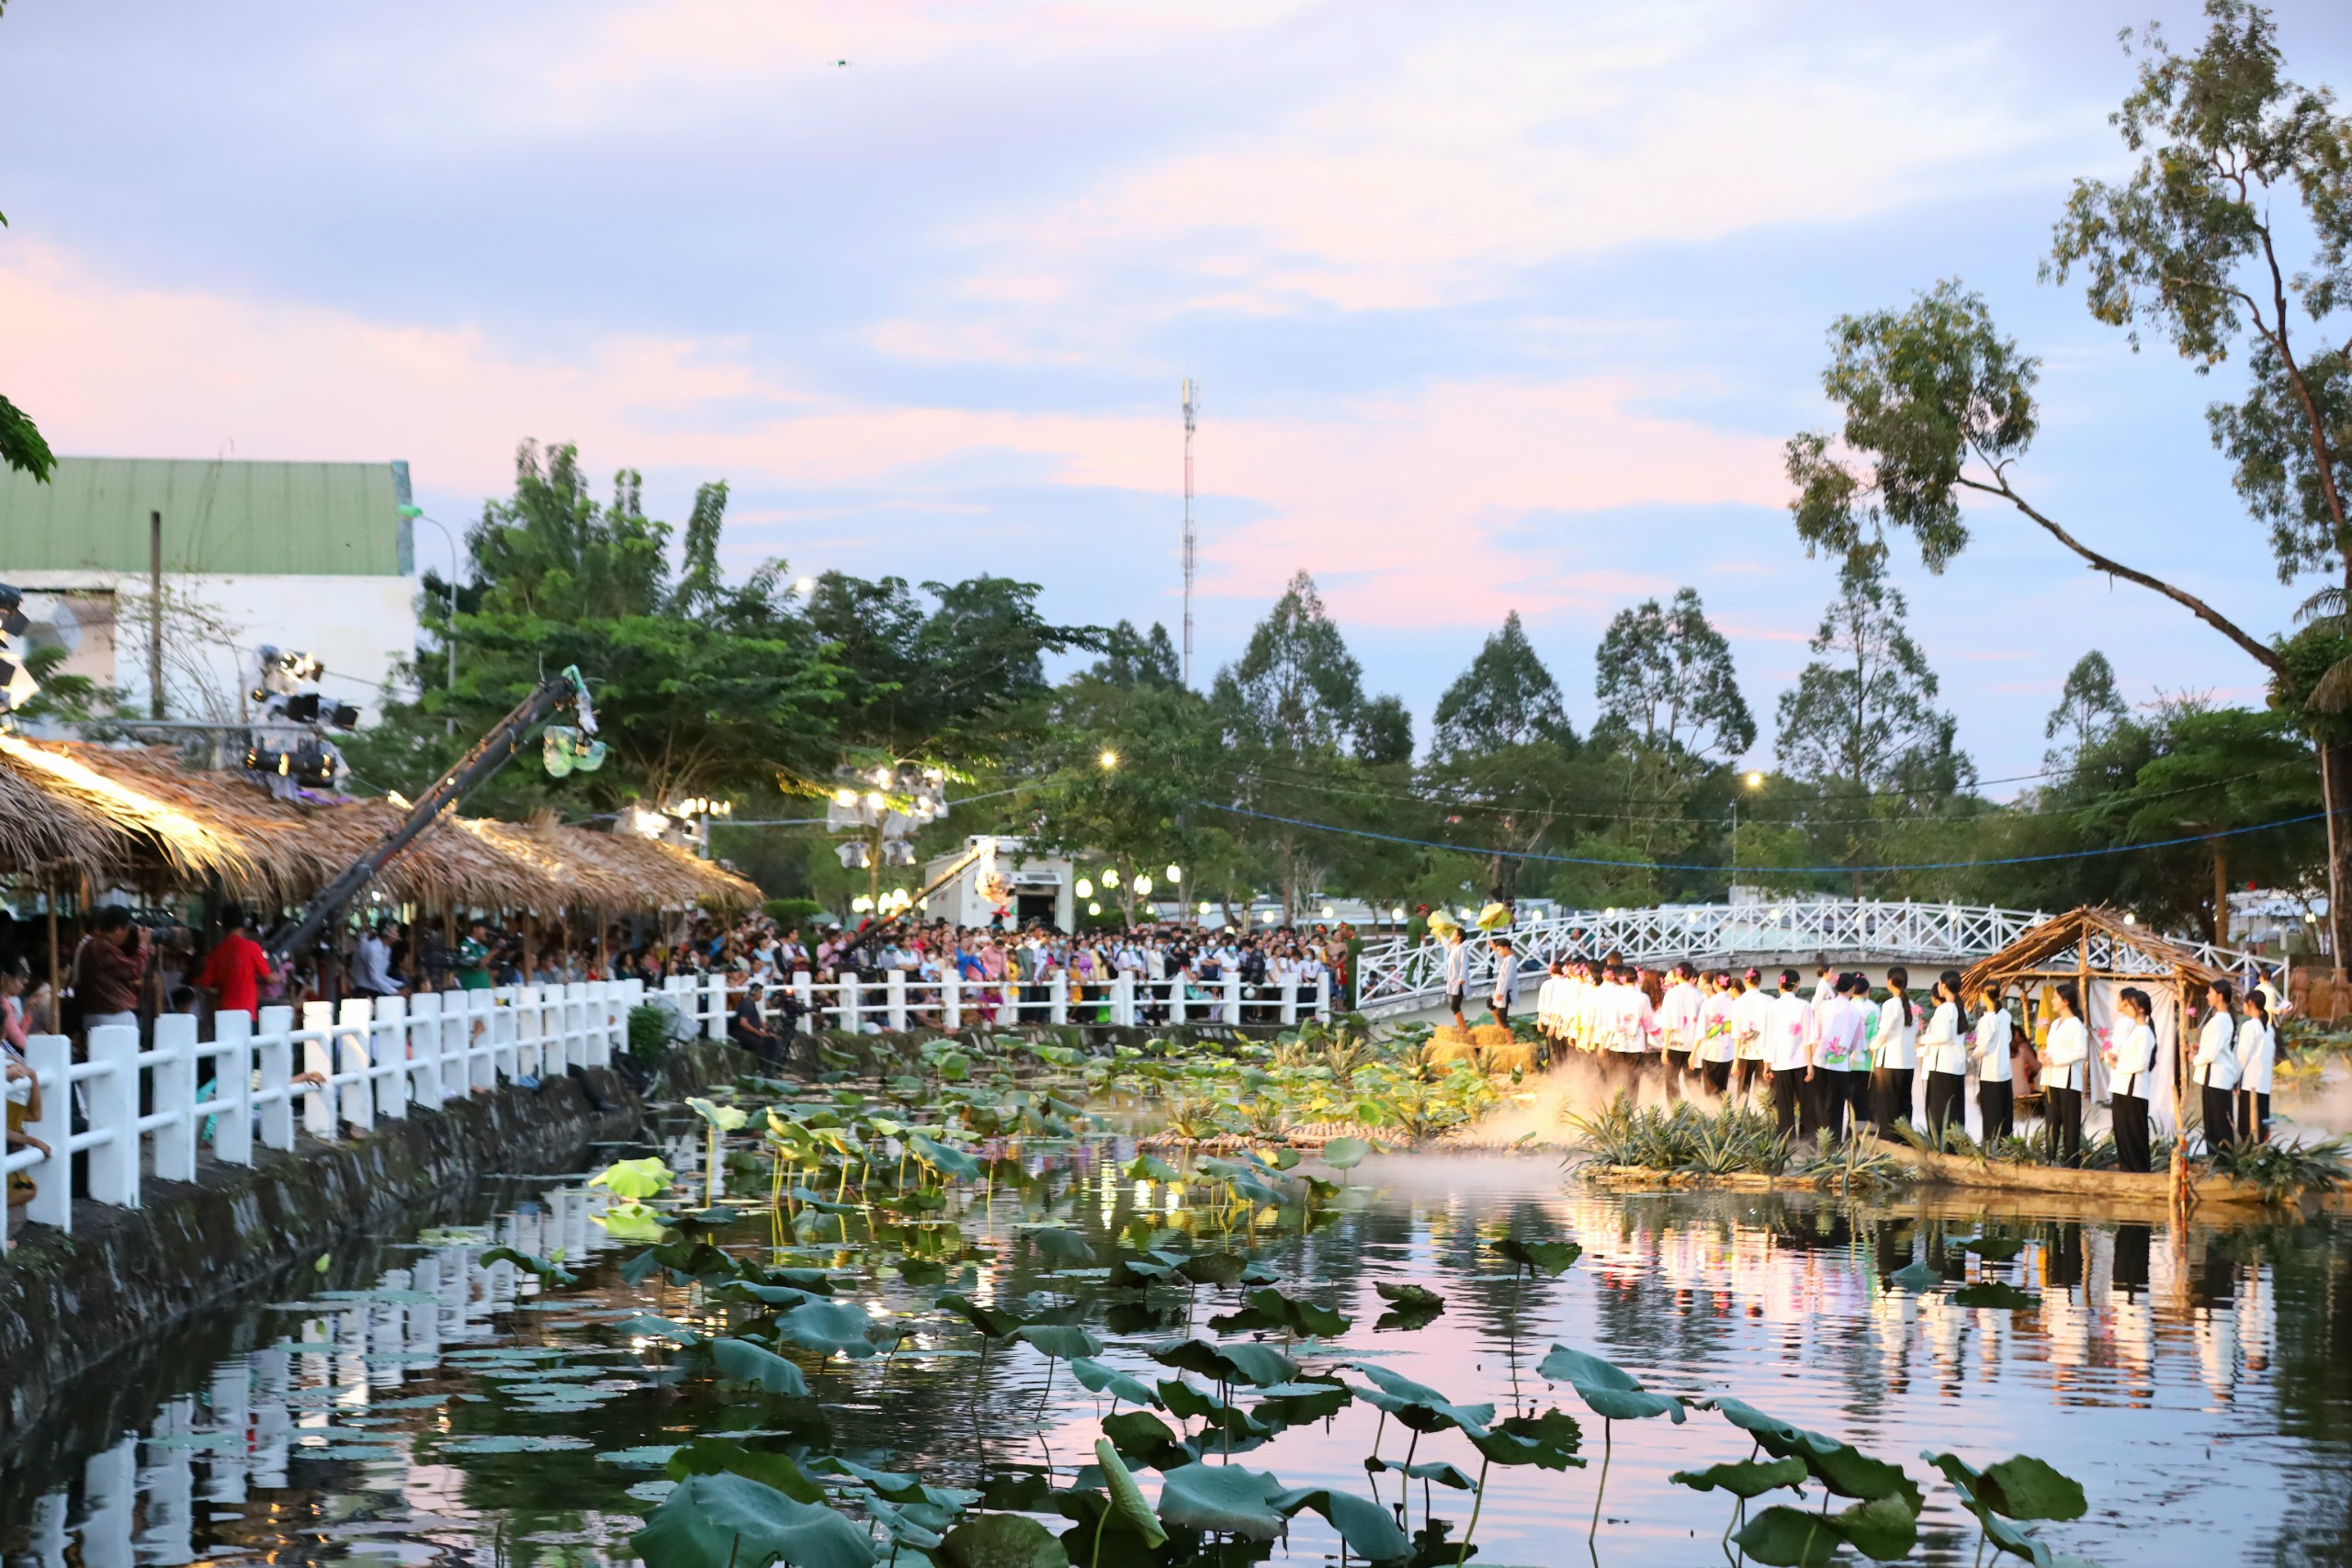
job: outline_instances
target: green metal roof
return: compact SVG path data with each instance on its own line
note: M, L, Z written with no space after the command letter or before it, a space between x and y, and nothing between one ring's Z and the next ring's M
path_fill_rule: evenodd
M413 572L413 525L398 510L411 499L405 462L350 463L85 457L61 457L47 485L14 470L0 469L0 570L89 570L143 573L150 569L150 513L162 513L164 570L214 574L408 575Z

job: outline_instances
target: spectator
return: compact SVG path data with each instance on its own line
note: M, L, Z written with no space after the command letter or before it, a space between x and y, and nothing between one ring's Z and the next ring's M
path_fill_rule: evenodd
M460 988L470 990L491 988L492 983L489 966L494 947L489 924L485 919L477 919L470 923L468 935L460 943L457 952L456 977Z
M96 931L84 938L74 958L73 983L84 1030L114 1025L136 1026L138 999L152 953L145 931L134 924L128 908L111 905L101 911Z
M388 917L375 928L362 932L355 950L351 970L352 984L355 990L365 996L379 999L399 994L399 985L392 976L390 967L391 949L389 938L397 926Z
M264 992L273 980L270 964L261 945L246 932L246 916L240 907L232 904L221 910L222 938L198 972L195 984L207 994L216 1013L236 1011L256 1019Z

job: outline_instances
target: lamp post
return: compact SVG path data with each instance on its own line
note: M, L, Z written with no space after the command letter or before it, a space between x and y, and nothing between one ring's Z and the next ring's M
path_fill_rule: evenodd
M452 570L448 583L448 621L445 639L447 658L447 685L454 692L456 665L455 620L458 611L458 578L460 558L453 535L447 525L424 513L419 508L410 505L400 508L401 513L412 520L428 523L443 533L451 551Z

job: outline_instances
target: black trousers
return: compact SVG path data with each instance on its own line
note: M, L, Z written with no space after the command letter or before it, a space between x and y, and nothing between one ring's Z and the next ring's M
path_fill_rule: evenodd
M2245 1141L2255 1143L2267 1143L2271 1098L2269 1094L2242 1089L2236 1091L2239 1112L2239 1136Z
M2046 1086L2044 1117L2049 1134L2051 1155L2055 1163L2065 1166L2079 1165L2082 1124L2082 1092L2078 1089Z
M1816 1128L1832 1139L1843 1134L1849 1108L1851 1101L1851 1084L1859 1076L1849 1071L1818 1069L1812 1085L1816 1105Z
M1946 1125L1964 1124L1965 1075L1930 1071L1928 1076L1926 1093L1926 1111L1928 1130L1931 1135L1939 1139Z
M1873 1120L1882 1134L1890 1132L1894 1126L1909 1123L1912 1104L1914 1070L1878 1067L1871 1074L1874 1107Z
M1988 1141L1996 1137L2014 1137L2014 1086L2009 1081L1979 1083L1978 1100L1984 1138Z
M1725 1095L1728 1091L1733 1064L1729 1062L1708 1062L1702 1065L1702 1075L1707 1087L1711 1092L1719 1097Z
M2118 1093L2111 1098L2110 1113L2120 1170L2131 1173L2147 1173L2150 1169L2149 1107L2146 1100L2134 1095Z
M1800 1100L1803 1089L1802 1069L1775 1070L1770 1074L1770 1084L1776 1128L1783 1134L1794 1136L1798 1131Z
M1742 1058L1736 1063L1737 1083L1741 1091L1751 1096L1755 1094L1757 1085L1763 1073L1763 1063L1758 1058Z
M1690 1054L1688 1050L1669 1050L1665 1053L1665 1092L1669 1101L1688 1097L1689 1089L1688 1077Z
M2206 1143L2210 1150L2218 1151L2231 1146L2236 1142L2234 1091L2207 1085L2202 1087L2202 1106Z

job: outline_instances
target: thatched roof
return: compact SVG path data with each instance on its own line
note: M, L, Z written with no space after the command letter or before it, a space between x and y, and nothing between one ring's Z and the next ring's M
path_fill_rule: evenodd
M83 875L159 890L212 886L247 901L268 905L299 904L393 829L406 812L383 799L321 805L279 801L239 773L196 773L181 767L168 750L40 742L0 737L0 873L53 884L62 875ZM609 913L691 905L727 908L758 902L757 887L673 846L552 824L533 827L451 817L422 833L371 886L389 901Z
M2225 977L2225 972L2206 962L2193 950L2104 908L2082 907L2045 920L2003 949L1972 964L1963 976L1963 988L1972 993L1985 986L2003 989L2026 981L2086 975L2095 978L2179 979L2201 984Z

